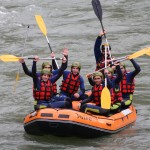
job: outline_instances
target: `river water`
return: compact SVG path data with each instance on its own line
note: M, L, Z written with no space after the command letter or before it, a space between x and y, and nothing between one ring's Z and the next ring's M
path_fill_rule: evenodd
M38 28L34 15L41 15L44 19L47 28L48 36L51 46L57 57L61 57L61 50L65 47L69 48L69 60L68 69L70 69L70 63L76 60L81 62L82 66L81 75L83 75L86 83L86 88L90 87L85 76L88 72L93 72L95 68L95 59L93 53L93 47L96 38L101 29L100 22L96 17L92 8L90 0L42 0L21 0L23 1L15 0L0 0L0 55L6 54L10 54L18 56L22 55L26 56L33 55L37 55L41 57L47 57L50 53L46 39ZM1 84L0 91L1 100L0 111L0 150L29 150L62 149L76 150L83 149L91 150L95 149L112 150L128 150L132 149L147 150L150 146L150 93L150 79L149 56L145 55L136 59L136 61L140 64L142 71L136 78L136 88L134 96L134 104L138 112L138 116L135 124L121 132L112 135L91 139L83 139L75 137L57 137L49 135L50 136L34 136L26 134L23 127L23 120L26 115L33 110L32 85L32 79L25 75L24 74L18 62L10 62L8 63L0 62L0 86ZM103 8L103 22L107 35L108 41L111 45L112 49L112 54L117 57L131 54L146 47L150 47L150 5L149 0L139 1L141 0L100 0ZM15 82L16 74L19 69L20 75L20 79L17 83ZM132 65L130 61L126 61L127 68L131 70L133 69ZM30 69L32 65L32 61L25 61ZM40 70L42 62L38 62L38 70Z

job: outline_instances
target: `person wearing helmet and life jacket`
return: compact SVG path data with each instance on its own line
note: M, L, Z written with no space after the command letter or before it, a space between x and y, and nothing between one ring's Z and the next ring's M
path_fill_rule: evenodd
M111 60L110 55L111 46L107 43L102 44L102 36L107 33L105 31L103 32L102 30L102 33L101 31L96 39L94 47L94 52L96 63L96 67L95 71L99 70L105 67L105 49L107 50L106 52L107 56L107 60Z
M83 99L84 97L85 90L84 81L83 77L80 75L81 65L79 62L73 62L71 66L71 71L67 70L66 69L63 73L63 77L62 84L60 87L60 94L58 98L58 101L68 101L70 103L70 107L72 107L72 101L79 100Z
M120 112L121 108L122 95L121 90L121 82L123 77L122 74L119 63L114 63L116 69L115 70L116 70L116 74L114 74L114 70L113 68L109 67L104 70L104 74L106 74L111 81L112 85L112 88L110 89L111 97L111 102L110 113L115 113Z
M46 69L50 70L51 74L52 77L53 75L57 74L56 67L56 61L55 63L54 59L52 60L52 64L51 66L50 62L47 61L42 63L42 68L40 69ZM29 67L27 67L24 59L22 58L20 58L19 61L22 65L22 67L24 71L25 74L31 77L33 77L32 72L32 71L27 68ZM54 94L57 95L57 86L55 82L53 85L55 90ZM37 72L37 76L40 76L41 74L41 72ZM54 55L52 51L51 56L53 58L53 54ZM54 70L51 69L54 68Z
M110 80L111 82L111 86L108 86L113 88L110 89L111 97L111 102L110 113L115 113L120 111L121 107L122 96L120 84L122 80L122 74L119 63L118 62L114 62L114 66L116 66L112 68L113 67L108 67L105 69L104 70L104 74L107 75L107 76ZM93 79L92 80L92 75L90 74L87 75L90 85L91 84L93 87L95 83ZM116 73L117 74L114 74L114 70ZM102 83L103 85L103 80ZM115 68L115 70L113 69Z
M50 71L51 72L50 77L51 77L58 74L58 69L56 63L57 62L53 59L52 60L52 66L49 61L46 61L42 63L41 70L46 69ZM25 62L23 58L20 58L19 61L22 65L22 67L24 71L25 74L31 77L33 77L32 72L32 71L27 68L29 67L27 67ZM53 95L57 95L58 94L57 89L57 84L55 83L53 83ZM63 54L67 59L68 55L68 50L69 49L65 48L63 50ZM55 57L55 55L53 51L51 54L51 58L56 58ZM41 76L41 72L38 72L36 73L39 78ZM35 108L37 104L37 103L36 99L34 102ZM55 70L52 70L53 69Z
M49 107L56 108L60 108L60 107L68 104L64 102L58 104L55 100L54 88L53 84L60 78L63 72L67 67L67 60L65 56L64 56L62 60L62 64L58 72L55 76L51 76L51 73L49 69L46 69L46 68L41 71L40 75L41 76L37 75L36 67L36 63L39 59L37 55L33 61L32 71L33 81L33 96L35 100L37 103L38 104L34 105L35 109L36 110Z
M93 73L93 79L95 83L94 87L93 85L91 92L92 90L92 94L87 98L80 102L81 105L78 107L80 107L80 111L82 112L86 112L84 113L88 112L96 114L101 115L107 116L110 110L109 109L105 109L101 107L101 94L104 87L105 86L103 80L103 74L100 72L97 72ZM93 102L94 104L89 103L91 104L88 103L88 102ZM110 80L108 83L109 86L110 82L109 84Z
M128 108L132 103L133 95L135 87L135 81L134 79L137 74L141 71L140 66L134 61L136 60L131 59L130 60L133 65L135 69L136 70L128 72L126 69L126 68L125 64L121 62L120 65L121 70L123 75L123 78L121 82L121 89L123 100L121 103L122 110L123 109ZM128 59L128 56L125 58Z

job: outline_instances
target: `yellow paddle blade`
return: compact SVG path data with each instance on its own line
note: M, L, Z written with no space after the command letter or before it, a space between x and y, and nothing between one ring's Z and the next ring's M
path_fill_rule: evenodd
M111 103L111 97L109 89L106 87L104 87L101 94L101 107L105 109L110 109Z
M130 59L136 58L145 54L146 54L147 50L148 49L150 48L145 48L141 50L134 53L127 58Z
M146 54L150 56L150 46L148 49L147 47Z
M20 58L13 55L2 55L0 56L0 60L1 60L5 62L10 62L14 61L15 62L19 60Z
M20 80L19 79L19 71L16 75L16 81Z
M47 36L47 30L43 19L42 16L38 15L35 15L36 21L42 33L46 36Z

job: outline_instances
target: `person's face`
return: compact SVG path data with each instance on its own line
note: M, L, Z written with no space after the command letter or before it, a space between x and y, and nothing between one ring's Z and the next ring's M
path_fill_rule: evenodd
M96 85L98 85L102 83L102 78L99 76L95 76L93 79Z
M120 66L120 68L122 72L123 75L125 72L125 68L122 66Z
M51 69L50 65L45 65L43 69L47 69L51 71Z
M50 76L47 74L43 74L42 76L42 80L45 82L47 82Z
M79 68L77 67L72 67L71 70L74 75L78 74L79 72Z
M109 55L109 51L108 48L106 52L107 56ZM102 50L102 54L105 55L105 50Z
M112 73L106 69L104 71L104 75L105 73L108 77L112 77Z

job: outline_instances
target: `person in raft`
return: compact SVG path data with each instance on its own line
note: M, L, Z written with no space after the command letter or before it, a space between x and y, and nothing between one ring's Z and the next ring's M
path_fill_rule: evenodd
M38 104L34 105L35 109L36 110L44 108L59 108L64 107L64 104L67 108L67 102L63 102L58 104L56 100L55 99L53 84L60 78L63 72L67 67L67 60L65 56L64 56L62 60L62 64L58 72L55 76L51 76L51 73L49 69L43 69L40 74L40 76L37 75L36 66L36 64L39 59L39 58L37 55L33 61L32 71L33 81L33 96L37 103Z
M71 71L67 70L66 69L63 73L63 77L62 84L60 87L60 94L57 100L60 101L68 101L70 104L70 109L72 106L72 101L80 100L84 99L85 88L84 84L84 80L82 76L80 75L81 65L79 62L73 62L71 66Z
M133 65L135 69L134 71L130 71L130 72L126 70L126 67L124 63L120 63L120 67L123 75L123 78L121 82L121 89L123 100L121 103L122 110L123 109L125 109L129 107L132 103L133 95L135 87L135 81L134 79L137 74L141 71L140 66L135 62L136 61L132 59L130 60ZM127 58L128 60L128 57Z
M103 89L105 85L101 83L105 83L103 81L103 74L100 72L96 72L94 73L93 74L93 79L95 83L95 84L92 88L92 94L87 98L80 102L81 105L78 107L80 107L80 111L82 112L86 112L84 113L89 112L95 114L107 116L108 115L110 110L109 109L105 109L101 107L101 94ZM111 82L110 84L111 81L110 82L108 77L107 80L108 85L111 85ZM92 102L91 101L95 104L88 104L88 102ZM109 89L112 87L108 86Z
M51 72L51 76L55 75L55 73L56 75L58 71L56 70L58 69L56 63L54 59L52 60L52 64L51 66L50 62L46 61L42 63L42 68L40 69L47 69ZM20 58L19 61L22 65L22 69L23 68L25 74L31 77L33 77L32 72L32 71L27 68L29 67L27 67L24 59L22 58ZM57 85L55 82L53 85L54 90L54 94L57 95ZM52 51L51 55L51 58L54 58L54 53ZM39 76L40 78L41 72L37 72L37 76ZM55 70L52 70L53 69Z
M115 71L116 69L116 74L114 74L114 69L110 67L104 70L104 72L108 77L111 80L112 84L112 88L110 89L111 97L111 102L110 113L114 113L112 114L119 112L120 112L121 108L122 95L121 90L121 85L120 87L122 79L123 78L119 63L115 63L116 68Z
M106 43L102 44L102 38L105 33L106 35L106 32L101 31L96 39L94 47L94 52L96 63L96 67L95 71L99 70L105 67L105 47L107 51L106 53L107 55L107 60L111 60L110 55L111 46Z

